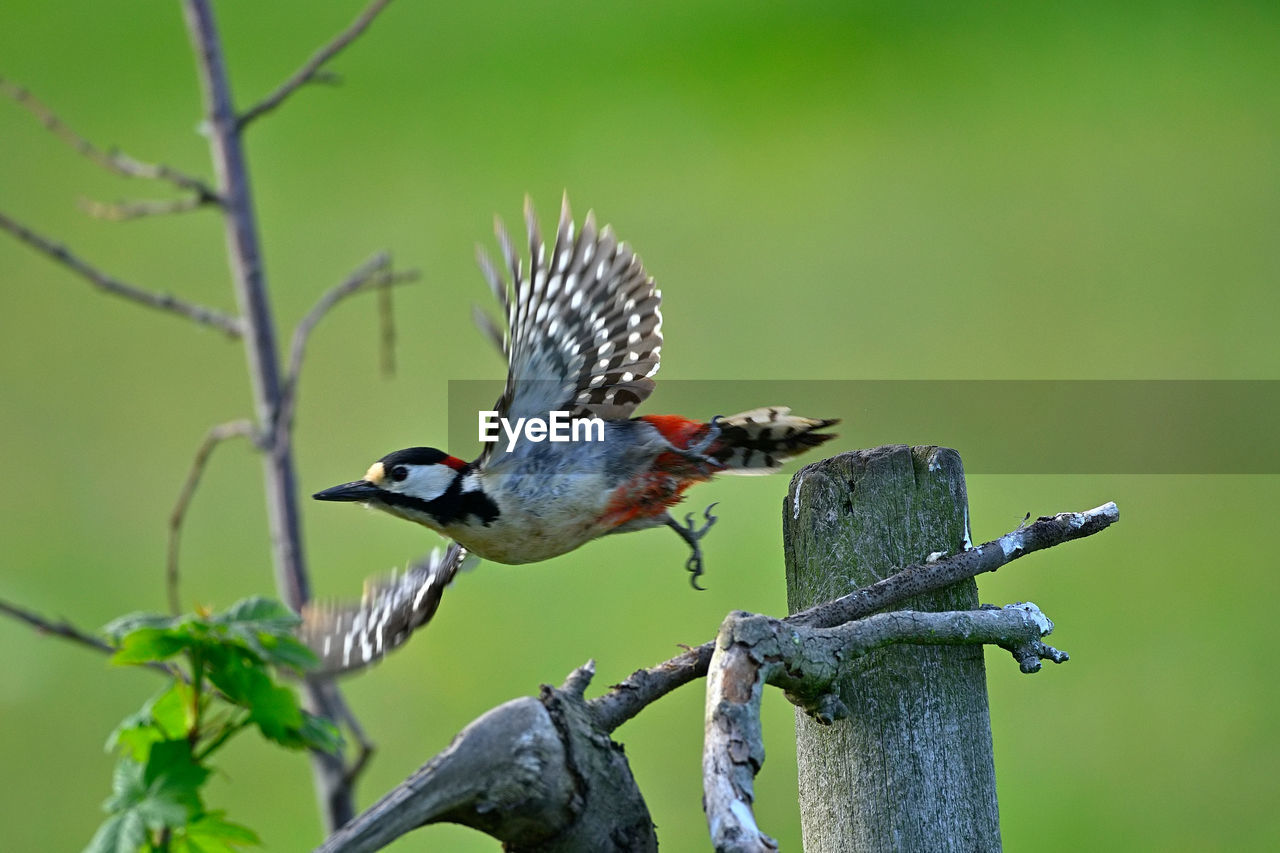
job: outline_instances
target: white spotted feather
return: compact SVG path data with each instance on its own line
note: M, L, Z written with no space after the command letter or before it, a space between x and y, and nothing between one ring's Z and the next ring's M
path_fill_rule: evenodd
M482 250L478 254L479 265L505 317L505 335L489 320L478 321L487 337L499 345L508 361L507 385L495 408L501 417L512 419L548 416L549 411L569 411L573 417L627 418L652 391L660 362L661 330L660 294L638 256L624 243L619 243L610 226L597 230L594 214L589 211L577 235L566 196L563 202L554 245L548 253L530 201L526 198L525 213L530 262L526 269L500 219L494 225L505 268L501 273ZM482 461L502 451L502 441L487 445Z

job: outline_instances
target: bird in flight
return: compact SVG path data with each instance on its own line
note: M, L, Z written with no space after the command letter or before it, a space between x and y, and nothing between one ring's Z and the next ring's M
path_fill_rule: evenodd
M690 487L717 474L770 474L791 458L836 436L818 431L839 421L794 416L787 407L771 406L707 420L671 415L632 415L653 390L662 347L660 293L635 253L589 212L577 233L566 197L552 248L548 251L528 198L524 206L531 261L524 265L500 219L494 224L505 268L501 272L480 249L478 262L504 314L505 333L480 312L476 320L508 360L505 389L491 414L490 441L472 463L427 446L397 450L372 463L361 479L316 492L317 500L356 502L425 526L452 540L448 548L396 576L369 587L360 605L308 607L301 634L322 660L321 671L341 672L359 668L388 653L434 615L442 593L469 555L506 564L532 563L561 555L603 536L665 526L675 531L691 550L685 564L695 588L704 566L700 541L715 521L708 506L700 519L677 520L670 511Z

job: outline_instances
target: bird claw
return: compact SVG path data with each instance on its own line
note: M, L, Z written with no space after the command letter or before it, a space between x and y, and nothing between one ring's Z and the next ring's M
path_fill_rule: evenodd
M681 524L673 518L668 518L667 525L673 528L690 547L693 552L686 562L685 567L690 574L690 583L696 590L705 590L697 581L703 572L703 557L699 541L709 530L719 518L710 512L718 503L712 503L706 507L703 513L705 523L699 527L694 519L694 512L686 513L685 523Z
M705 453L721 436L722 430L718 423L723 417L717 414L709 421L707 434L696 444L685 447L679 447L666 440L668 450L696 464L705 474L713 470L721 470L725 467L720 461Z
M701 441L696 444L689 447L687 451L700 457L708 461L714 461L704 455L714 442L721 436L722 432L719 422L723 417L719 415L715 415L708 424L708 431Z
M703 591L707 588L698 585L698 578L704 572L703 568L702 557L699 549L695 546L694 554L686 561L685 569L690 573L690 584L696 590Z

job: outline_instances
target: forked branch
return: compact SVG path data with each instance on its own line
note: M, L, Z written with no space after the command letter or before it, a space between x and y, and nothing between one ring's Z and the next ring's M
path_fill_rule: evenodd
M416 280L419 274L415 270L397 272L393 270L390 254L380 251L355 270L343 281L326 291L297 326L291 340L288 366L282 386L280 403L276 416L275 430L278 439L291 430L296 406L297 387L300 379L307 343L316 326L337 304L349 296L375 288L385 292L394 285ZM383 329L382 338L385 347L394 341L386 330L391 321L388 315L389 308L384 306L382 314ZM388 356L384 353L382 363L387 364Z
M768 841L755 825L749 794L752 778L762 759L758 713L750 710L766 680L787 690L795 701L821 718L838 718L843 707L826 686L846 658L888 643L998 643L1011 651L1025 672L1037 669L1042 658L1062 662L1067 656L1041 642L1053 626L1033 605L944 613L872 613L918 594L1003 565L1027 553L1100 532L1119 518L1114 502L1091 511L1055 515L950 558L905 568L883 581L830 603L782 620L747 614L731 614L719 638L651 669L640 670L602 696L587 701L574 729L559 734L565 744L571 736L608 744L610 732L668 692L709 672L714 652L720 649L716 682L708 685L709 726L721 727L708 738L708 818L720 849L769 850ZM562 779L541 762L532 780L519 777L528 762L517 749L475 750L460 760L457 754L475 744L497 744L533 728L527 719L509 720L514 713L537 706L535 699L516 699L478 718L443 752L328 839L320 849L328 853L377 850L398 836L441 816L488 831L515 849L560 849L541 840L587 830L578 811L581 786L599 785L601 778L579 775ZM504 779L501 802L479 782L492 778ZM506 828L524 823L524 835L516 837L491 831L501 821ZM570 792L556 800L559 788Z
M709 667L706 694L706 719L703 761L704 808L714 849L739 853L766 853L777 850L777 843L759 829L753 814L754 779L765 759L760 710L765 683L784 689L789 699L824 724L845 717L849 713L833 690L841 671L852 660L875 649L898 643L937 645L994 644L1010 650L1024 672L1038 672L1042 658L1062 663L1068 656L1041 641L1054 627L1034 603L971 611L930 612L896 611L877 614L833 628L814 628L755 614L732 612L721 626Z
M351 25L314 53L297 71L266 97L240 114L237 121L238 129L243 129L253 121L278 107L291 95L308 83L317 82L332 82L332 78L322 71L322 67L361 35L391 0L374 0L357 17Z
M995 570L1029 553L1101 532L1119 519L1116 503L1110 502L1092 510L1042 517L997 539L934 562L908 566L879 582L786 618L788 624L815 627L830 627L861 618L912 596L946 587L960 580ZM588 702L604 729L612 731L657 699L688 682L706 675L715 644L709 642L653 667L636 671L607 693Z

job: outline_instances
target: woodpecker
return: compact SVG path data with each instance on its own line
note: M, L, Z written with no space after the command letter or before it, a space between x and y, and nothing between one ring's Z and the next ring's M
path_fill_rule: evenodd
M402 575L372 586L358 606L313 608L304 613L303 636L321 658L324 671L339 672L364 666L397 646L435 613L442 593L469 555L506 564L532 563L564 554L602 536L665 526L675 531L691 549L685 565L695 589L704 566L700 541L716 520L709 505L697 521L690 512L681 523L669 512L689 487L719 474L770 474L788 459L836 436L818 431L839 421L794 416L787 407L766 407L704 421L673 415L632 415L653 390L662 345L660 295L638 256L589 212L577 234L566 196L552 250L548 253L530 202L524 202L531 263L524 266L500 218L494 226L506 270L500 273L481 247L477 252L478 263L504 314L506 334L481 312L476 321L508 360L508 379L494 412L508 424L562 414L588 426L565 441L538 440L532 430L523 437L505 427L472 463L430 447L413 447L392 452L372 464L361 479L317 492L317 500L356 502L426 526L454 542Z

